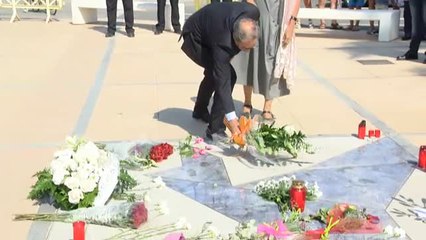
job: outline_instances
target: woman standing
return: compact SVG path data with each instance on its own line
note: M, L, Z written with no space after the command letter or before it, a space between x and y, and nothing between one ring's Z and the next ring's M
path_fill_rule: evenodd
M296 66L295 53L295 34L294 30L300 5L300 0L246 0L250 3L256 4L260 12L259 27L259 36L257 46L249 52L241 52L233 61L234 68L236 69L238 82L244 85L244 92L245 98L243 112L245 114L250 114L252 110L252 101L251 103L252 92L264 95L264 103L262 117L266 120L272 120L276 118L272 112L272 103L273 99L290 93L289 89L293 84L294 74Z

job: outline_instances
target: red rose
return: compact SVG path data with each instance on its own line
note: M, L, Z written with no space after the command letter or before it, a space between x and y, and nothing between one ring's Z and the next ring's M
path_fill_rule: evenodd
M133 223L133 227L136 229L140 227L143 223L147 222L148 218L148 211L145 206L144 203L137 203L133 205L131 212L131 219Z
M167 159L173 152L173 146L167 143L162 143L152 147L150 151L150 158L156 162L160 162L163 160Z

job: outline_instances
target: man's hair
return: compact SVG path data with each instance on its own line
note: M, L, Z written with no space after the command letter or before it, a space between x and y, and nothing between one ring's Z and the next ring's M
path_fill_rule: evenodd
M258 28L257 23L253 19L247 18L242 18L237 20L234 24L233 29L233 37L236 42L241 42L249 40L257 39L258 35ZM251 28L243 28L242 25L247 23L251 23Z

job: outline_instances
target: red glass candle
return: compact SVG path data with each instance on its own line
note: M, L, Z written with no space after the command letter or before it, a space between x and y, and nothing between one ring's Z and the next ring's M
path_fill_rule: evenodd
M381 131L378 129L377 128L374 132L374 134L376 138L380 138L381 134Z
M303 212L305 207L306 196L307 190L304 184L304 181L296 180L294 180L290 189L290 202L292 209L300 210L300 212Z
M358 137L359 139L363 139L365 138L366 130L366 121L364 120L362 120L359 125L358 128Z
M426 145L422 145L421 147L420 145L419 156L418 167L424 170L426 170Z
M73 223L73 240L85 240L85 222L83 221L78 221Z
M374 131L375 130L369 130L368 133L368 137L371 138L375 136Z

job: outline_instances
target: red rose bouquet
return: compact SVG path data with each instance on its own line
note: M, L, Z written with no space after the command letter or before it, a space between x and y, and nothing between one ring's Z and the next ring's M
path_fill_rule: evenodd
M149 154L150 159L154 160L157 163L167 159L172 153L173 155L173 146L167 143L162 143L152 147Z

